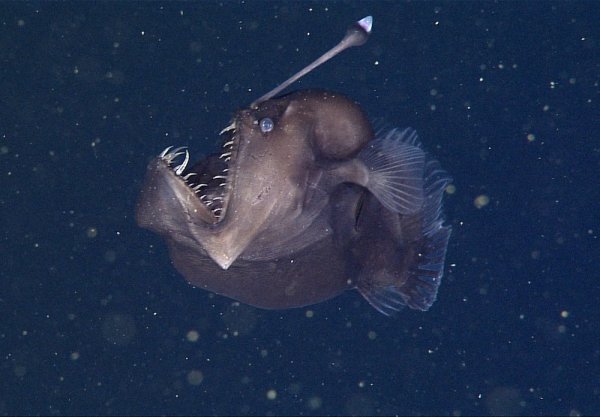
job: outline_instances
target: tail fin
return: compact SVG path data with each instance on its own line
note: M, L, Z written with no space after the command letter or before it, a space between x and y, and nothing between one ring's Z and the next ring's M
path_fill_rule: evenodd
M401 310L405 306L424 311L428 310L436 299L443 272L446 250L451 231L450 226L440 227L432 236L427 237L418 257L419 261L408 270L406 279L401 280L405 282L401 286L393 285L380 286L374 285L366 287L359 285L358 290L373 307L384 315L390 316ZM374 282L370 279L360 279L359 282Z

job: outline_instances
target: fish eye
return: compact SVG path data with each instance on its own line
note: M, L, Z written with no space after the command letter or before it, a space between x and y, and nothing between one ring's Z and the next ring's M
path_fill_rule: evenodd
M272 131L274 127L274 122L269 118L264 118L259 121L260 128L262 133L268 133Z

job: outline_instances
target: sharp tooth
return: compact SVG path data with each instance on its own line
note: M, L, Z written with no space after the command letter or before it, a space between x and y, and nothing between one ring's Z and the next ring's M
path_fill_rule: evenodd
M169 152L173 147L174 146L170 146L168 147L161 153L159 157L164 159Z
M225 179L226 181L227 177L228 176L215 175L217 176L213 176L213 179Z
M223 129L219 134L220 135L228 131L235 130L235 121L228 126Z
M227 152L222 154L221 154L219 158L220 159L227 158L225 157L230 157L232 153L233 152Z
M230 141L229 141L223 144L223 148L233 145L234 141L232 140Z
M183 177L183 179L187 181L190 177L197 175L199 174L195 173L192 173L194 172L190 173Z
M185 152L185 158L183 162L177 167L174 170L177 175L181 175L185 169L189 160L189 153L186 149Z
M169 164L171 164L176 157L180 156L185 154L185 152L181 152L187 148L183 147L180 147L175 149L174 150L172 146L164 150L161 154L161 158Z
M183 146L172 150L170 153L170 154L181 155L183 154L183 151L187 148Z

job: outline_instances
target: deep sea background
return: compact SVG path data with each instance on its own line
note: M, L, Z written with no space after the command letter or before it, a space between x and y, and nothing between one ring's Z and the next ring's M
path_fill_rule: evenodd
M201 3L154 2L0 3L0 414L99 414L402 415L591 415L600 413L600 179L600 8L597 2L293 2ZM306 309L265 312L189 286L171 264L162 238L137 227L132 214L148 160L170 145L188 145L195 157L214 148L233 111L256 99L340 40L348 24L370 13L374 16L373 36L365 46L351 49L297 83L294 88L322 87L345 93L360 103L371 117L398 127L416 127L425 146L454 178L454 192L445 197L446 218L453 227L444 279L436 302L427 313L405 310L392 320L378 313L354 291Z

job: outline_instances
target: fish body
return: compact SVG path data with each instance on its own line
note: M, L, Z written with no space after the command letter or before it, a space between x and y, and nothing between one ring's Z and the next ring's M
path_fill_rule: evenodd
M348 289L356 289L380 312L389 315L406 306L426 311L434 302L441 279L450 227L443 225L442 197L450 176L423 149L413 129L393 130L376 134L361 107L342 94L318 90L303 90L265 101L235 113L230 125L225 129L222 151L191 165L187 151L168 149L149 163L136 214L138 224L165 237L174 266L191 284L257 307L276 309L306 306L331 298Z

